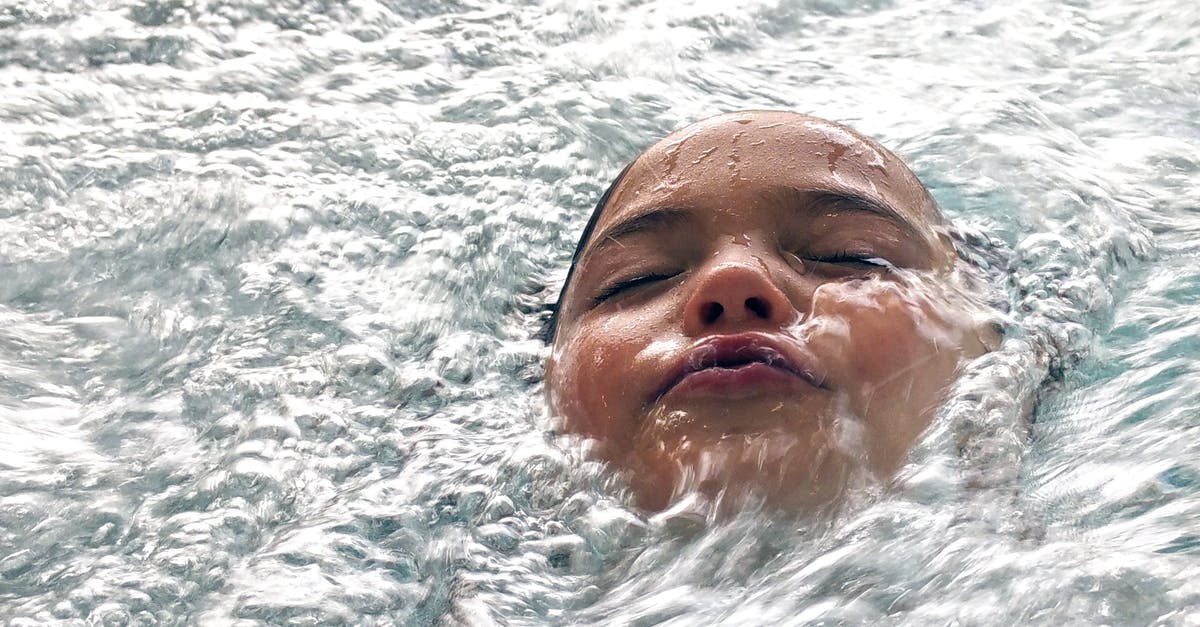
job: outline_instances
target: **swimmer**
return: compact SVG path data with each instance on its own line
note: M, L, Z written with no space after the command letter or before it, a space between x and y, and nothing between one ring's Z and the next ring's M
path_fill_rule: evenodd
M548 333L552 348L545 373L548 402L565 432L591 439L591 453L625 475L638 507L657 512L699 498L712 512L756 502L769 507L802 510L838 502L851 486L889 482L936 413L947 390L966 361L987 351L997 338L960 276L964 265L955 252L939 207L916 176L891 152L844 125L789 112L751 111L719 115L676 131L638 156L603 195L579 244Z

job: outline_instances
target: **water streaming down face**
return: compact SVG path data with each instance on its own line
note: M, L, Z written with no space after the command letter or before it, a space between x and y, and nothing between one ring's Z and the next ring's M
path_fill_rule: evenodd
M693 493L729 512L745 506L734 503L754 494L772 507L801 510L840 500L848 483L887 482L930 420L960 367L997 340L978 297L965 291L941 213L921 184L896 156L846 127L790 112L744 111L710 118L673 133L640 155L615 183L579 252L559 304L546 383L551 410L562 415L564 430L594 439L596 455L626 473L640 506L659 511Z
M1175 2L1029 2L984 8L957 2L570 3L428 2L290 3L124 0L93 4L49 0L0 7L0 614L11 622L423 624L442 618L510 623L1040 623L1181 624L1200 606L1194 573L1200 470L1196 438L1196 222L1198 10ZM845 121L897 151L923 179L960 231L959 252L992 273L1012 311L1004 344L970 366L898 475L898 487L819 529L759 513L688 531L627 506L610 474L544 432L538 317L592 204L621 165L669 130L716 112L781 107ZM1031 426L1020 418L1036 398Z

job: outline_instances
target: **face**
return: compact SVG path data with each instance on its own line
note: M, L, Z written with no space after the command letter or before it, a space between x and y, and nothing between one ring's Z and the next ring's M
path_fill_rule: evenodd
M594 440L594 454L625 473L640 507L660 511L689 494L727 505L749 499L780 507L803 507L835 501L850 484L890 478L933 415L962 361L984 351L973 301L954 286L956 259L940 232L941 214L921 183L895 156L844 126L783 112L742 112L709 119L674 133L639 156L613 191L584 248L563 299L547 374L549 400L565 430Z

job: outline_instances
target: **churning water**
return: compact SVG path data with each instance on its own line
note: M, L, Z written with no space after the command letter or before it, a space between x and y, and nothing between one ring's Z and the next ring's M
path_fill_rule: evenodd
M15 624L712 624L1200 624L1200 39L1200 5L1188 0L918 1L761 0L757 2L401 0L21 0L0 4L0 619ZM697 529L646 517L628 505L619 483L549 431L539 384L546 349L534 336L593 202L624 163L664 133L700 117L742 108L786 108L844 121L896 150L929 185L1003 289L1011 323L1003 347L972 365L892 491L870 496L838 520L816 529L761 513Z

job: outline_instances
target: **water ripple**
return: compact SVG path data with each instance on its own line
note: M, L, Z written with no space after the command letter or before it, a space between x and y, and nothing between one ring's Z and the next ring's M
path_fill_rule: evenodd
M621 623L1188 624L1200 602L1194 576L1200 468L1197 428L1197 187L1200 10L1167 1L986 4L938 1L603 2L138 0L32 0L0 7L0 613L14 624L240 624ZM722 110L785 107L846 121L901 152L961 227L964 252L985 269L1008 313L1003 347L972 365L891 494L867 496L834 524L810 526L755 513L711 529L680 520L648 520L628 505L620 482L550 432L538 394L545 349L534 337L593 201L624 162L669 129Z

